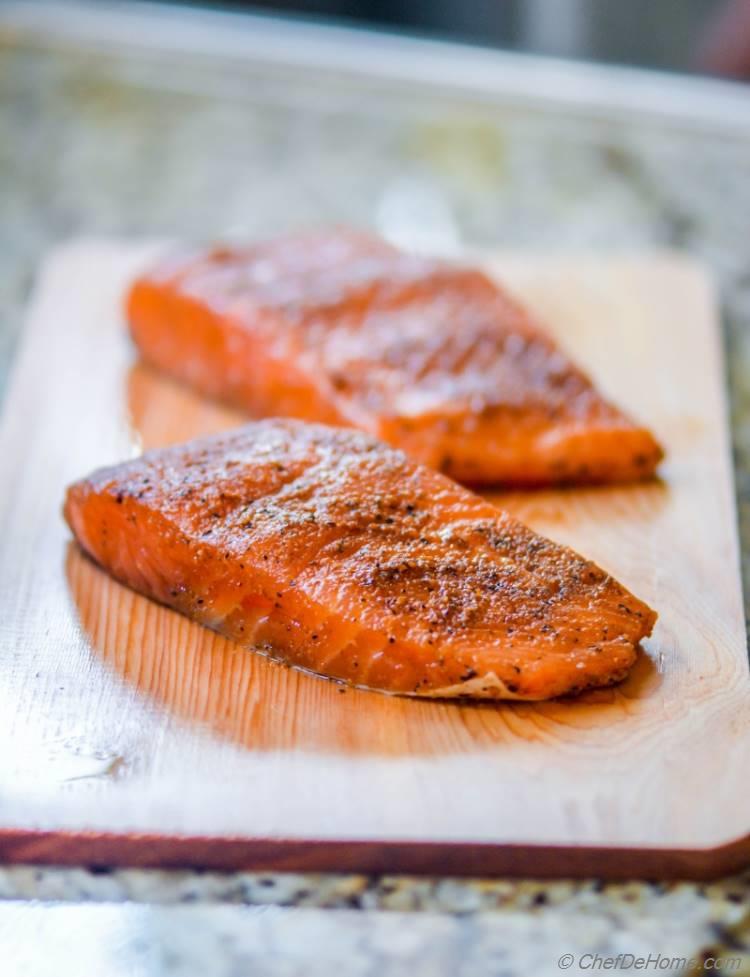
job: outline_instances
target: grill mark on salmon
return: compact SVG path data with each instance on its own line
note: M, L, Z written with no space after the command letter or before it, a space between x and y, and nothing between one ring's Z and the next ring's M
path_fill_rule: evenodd
M119 581L240 643L298 667L357 685L387 692L422 696L546 699L620 681L635 661L638 642L650 633L657 615L604 571L567 548L543 538L474 493L364 433L289 420L270 420L166 449L94 473L68 489L64 514L80 546Z
M407 451L412 457L467 483L521 486L624 481L652 476L663 454L654 437L602 397L593 385L509 294L480 271L403 253L371 235L342 230L293 236L245 248L223 248L169 257L134 282L126 301L133 341L146 361L204 393L259 417L276 415L360 428Z

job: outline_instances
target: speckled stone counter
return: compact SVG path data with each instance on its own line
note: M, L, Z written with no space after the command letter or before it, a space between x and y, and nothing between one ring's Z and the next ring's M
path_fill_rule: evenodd
M297 225L338 221L373 226L402 244L449 253L466 247L623 250L668 246L688 250L708 262L717 276L724 305L745 570L750 556L750 188L750 131L699 127L654 119L549 107L542 101L501 92L481 98L381 79L210 54L161 53L157 45L106 44L20 29L6 20L0 38L0 368L6 377L35 268L50 245L77 234L234 238L266 234ZM0 868L0 943L14 961L25 939L58 947L56 975L190 973L237 974L488 974L558 973L558 957L567 952L577 957L570 973L586 972L579 954L655 953L701 960L723 953L740 961L730 973L750 972L750 875L709 885L638 883L618 885L309 876ZM69 970L62 961L78 933L78 956ZM40 917L41 907L17 900L65 901ZM29 959L14 973L48 973ZM124 948L116 962L109 940ZM129 903L84 908L79 903Z

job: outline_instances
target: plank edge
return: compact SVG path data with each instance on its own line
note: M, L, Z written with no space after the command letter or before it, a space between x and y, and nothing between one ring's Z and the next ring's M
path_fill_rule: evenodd
M699 849L473 843L307 839L188 836L163 837L155 834L126 834L3 828L0 832L0 864L66 866L106 868L198 869L219 871L290 872L315 872L470 877L522 877L528 879L598 878L615 881L649 879L706 881L735 873L750 865L750 834L716 847Z

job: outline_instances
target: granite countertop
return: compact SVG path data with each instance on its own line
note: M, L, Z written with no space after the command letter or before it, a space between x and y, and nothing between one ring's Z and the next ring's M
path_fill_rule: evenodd
M267 234L300 224L343 222L375 227L403 244L449 253L465 248L531 247L543 250L681 248L707 261L718 278L724 306L745 580L750 556L750 234L750 128L706 127L676 119L555 105L516 91L474 94L357 73L224 55L207 43L203 53L136 43L127 32L121 41L23 24L11 14L0 19L0 377L7 376L34 271L49 246L78 234L235 238ZM750 973L750 874L709 885L562 883L201 873L22 868L0 868L0 939L9 960L27 960L16 973L48 973L23 957L25 943L46 940L61 975L209 972L195 962L212 960L212 973L329 974L334 969L360 974L556 974L561 953L640 953L703 958L722 952L743 962L733 973ZM585 972L578 959L569 973Z

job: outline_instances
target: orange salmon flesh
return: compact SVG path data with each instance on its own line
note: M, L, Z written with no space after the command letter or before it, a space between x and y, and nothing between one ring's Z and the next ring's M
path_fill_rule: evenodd
M473 697L497 699L546 699L622 680L635 661L638 641L650 634L657 615L599 567L567 548L543 538L485 500L401 452L361 432L285 419L256 422L231 432L148 453L140 458L98 471L68 489L64 514L80 546L117 580L248 647L290 664L353 684L386 692L435 697Z
M402 253L376 237L348 230L296 235L244 248L219 248L169 257L134 282L126 302L132 337L144 360L207 395L238 407L254 417L281 416L358 428L407 451L412 457L465 483L517 486L628 481L651 476L664 453L652 435L603 398L586 375L578 369L510 295L479 270Z

